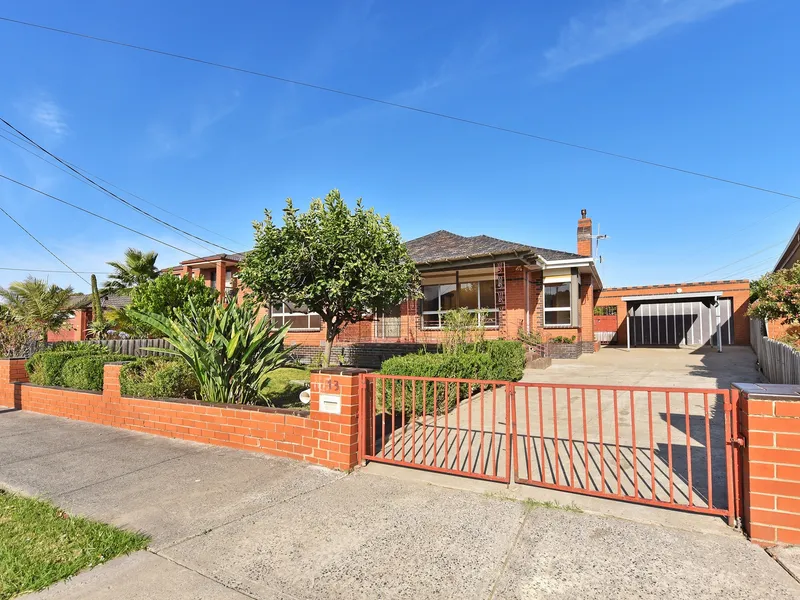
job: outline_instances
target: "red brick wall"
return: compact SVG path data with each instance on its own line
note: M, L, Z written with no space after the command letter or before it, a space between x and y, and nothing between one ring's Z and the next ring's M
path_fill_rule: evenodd
M28 384L23 359L0 360L0 405L29 411L186 440L266 453L295 459L335 469L349 470L358 463L358 375L355 370L327 371L312 374L312 389L310 411L306 416L303 412L236 405L218 405L187 400L166 401L124 397L120 395L119 378L120 364L105 365L103 393L86 392ZM321 391L341 393L342 414L327 414L319 411L319 395Z
M745 345L750 344L749 319L746 315L749 304L750 293L748 280L731 280L729 281L719 281L695 283L684 283L617 288L606 288L600 291L596 306L616 306L618 318L617 343L622 345L627 344L626 318L626 303L622 301L622 297L638 295L661 294L674 294L679 287L686 292L696 292L719 291L723 292L723 297L732 299L734 334L734 343L738 345Z
M743 465L743 518L745 530L753 541L766 546L778 544L800 544L800 401L786 398L765 398L761 396L750 398L741 398L742 433L746 441Z
M87 339L86 331L90 320L90 311L84 309L74 311L74 317L70 318L64 328L58 331L54 331L48 332L47 339L48 342L68 341L78 341Z

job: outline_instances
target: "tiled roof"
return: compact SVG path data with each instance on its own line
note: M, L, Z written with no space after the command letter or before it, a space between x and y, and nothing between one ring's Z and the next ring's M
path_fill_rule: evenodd
M244 259L245 255L244 253L233 253L229 254L222 253L218 254L190 259L182 262L179 264L185 265L203 262L215 262L213 261L223 260L235 262L239 262Z
M406 242L409 254L416 263L433 263L444 261L513 253L533 253L549 261L579 258L587 258L575 253L536 247L503 240L484 235L468 237L462 236L443 230L438 231ZM202 262L211 262L219 260L240 261L246 256L243 252L235 254L219 254L183 261L181 265L194 264Z
M101 295L101 307L105 309L114 309L123 308L130 303L130 298L131 297L113 294L106 295ZM92 298L90 294L77 294L73 296L73 308L90 308L92 303Z
M502 240L488 236L482 235L469 237L461 236L442 229L433 233L411 240L406 243L410 255L416 263L431 263L497 254L520 253L533 253L548 261L587 257L573 253L536 247Z

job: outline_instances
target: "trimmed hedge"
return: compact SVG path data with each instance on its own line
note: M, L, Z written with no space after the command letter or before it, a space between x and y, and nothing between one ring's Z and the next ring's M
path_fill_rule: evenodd
M426 378L446 378L476 380L517 381L523 377L525 359L525 350L522 343L514 341L497 340L484 342L464 348L462 352L451 354L418 354L394 357L383 362L380 373L386 375L408 376ZM383 382L379 380L376 391L378 410L392 412L392 395L394 391L394 412L404 411L407 415L414 414L441 415L455 407L456 403L462 401L480 389L478 385L447 383L417 382L407 381L402 385L398 382Z
M149 357L135 360L123 366L120 375L121 395L151 398L196 398L199 394L199 384L195 375L185 361L168 358Z
M101 391L103 387L103 380L104 364L111 362L116 362L135 359L128 355L104 353L106 354L75 356L65 362L61 371L61 378L63 387L90 391Z
M100 355L104 356L109 354L109 350L104 346L93 344L67 343L59 343L48 349L35 353L25 364L30 382L38 385L63 386L62 370L66 362L75 357L91 355L96 356Z

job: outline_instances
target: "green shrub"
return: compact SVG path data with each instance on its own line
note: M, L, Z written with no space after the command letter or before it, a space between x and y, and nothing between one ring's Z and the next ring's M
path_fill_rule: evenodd
M524 345L515 341L495 340L471 345L458 354L420 354L395 357L383 362L380 374L432 378L443 378L477 380L514 381L521 379L524 370L525 356ZM415 381L406 381L404 385L394 382L394 407L397 412L403 410L407 414L433 414L443 414L478 390L480 386L472 384L438 383ZM392 411L392 382L379 380L376 391L379 410Z
M560 344L574 344L576 340L576 336L563 336L559 335L554 337L549 340L549 343Z
M168 358L161 358L149 357L130 362L122 367L120 377L121 391L122 395L152 398L196 398L199 394L199 382L189 366L184 361Z
M94 391L101 391L103 387L103 373L105 363L116 362L135 359L128 355L104 353L75 356L65 362L61 371L61 385L67 388Z
M26 363L26 368L31 383L40 385L59 386L63 385L62 370L65 363L73 357L91 355L109 355L109 350L105 346L94 344L85 344L65 342L57 344L50 348L35 353Z

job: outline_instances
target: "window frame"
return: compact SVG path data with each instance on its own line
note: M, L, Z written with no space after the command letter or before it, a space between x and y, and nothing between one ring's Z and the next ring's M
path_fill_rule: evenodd
M288 311L287 301L281 301L270 304L270 319L274 321L280 327L285 326L287 317L298 317L303 316L307 317L307 327L298 327L290 326L288 332L319 332L322 328L322 322L319 314L312 311L300 312L294 312ZM320 325L317 327L311 327L311 317L313 316L320 318ZM275 312L274 309L277 304L281 304L282 312ZM278 316L280 320L276 319Z
M499 318L500 310L496 306L496 299L494 308L482 308L480 285L481 282L491 282L494 290L495 283L494 279L481 279L483 280L469 281L464 283L476 284L477 289L478 305L478 309L467 309L468 312L478 314L478 327L482 327L486 329L499 329ZM422 306L423 310L420 311L421 321L420 325L422 330L438 331L443 329L443 317L446 313L459 308L442 310L441 294L437 291L437 298L438 310L430 311L424 311L424 303ZM458 281L451 283L440 283L424 285L422 286L424 294L424 288L428 287L455 286L456 296L456 304L458 304L458 299L462 283ZM495 315L495 324L481 324L483 312ZM438 315L438 325L426 325L425 320L425 315ZM423 298L422 303L426 302Z
M560 282L543 283L543 328L575 328L575 316L573 313L573 293L579 293L571 281L560 281ZM558 287L566 285L569 296L568 306L564 307L547 307L547 287ZM569 315L569 320L567 324L559 323L547 323L547 317L548 313L562 313L565 312Z

